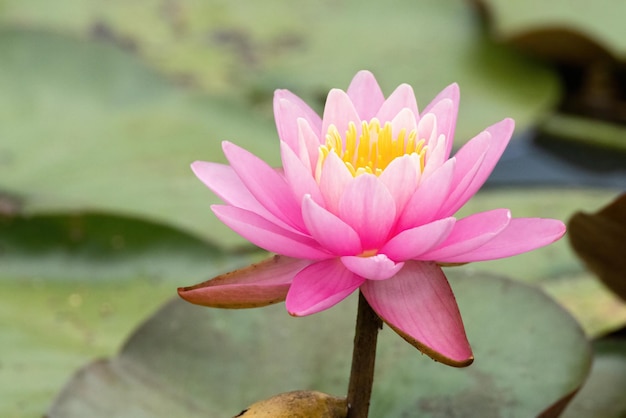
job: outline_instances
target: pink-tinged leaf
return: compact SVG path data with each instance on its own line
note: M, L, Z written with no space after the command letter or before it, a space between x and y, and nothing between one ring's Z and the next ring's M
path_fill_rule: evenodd
M394 199L382 182L374 174L361 174L347 185L339 204L339 217L351 226L359 235L363 248L367 250L380 248L386 239L395 220L396 214Z
M447 238L453 229L457 219L450 217L428 223L411 229L404 230L389 240L380 250L381 253L385 254L394 260L401 261L413 259L419 256L437 246Z
M511 212L507 209L496 209L494 210L477 213L464 218L457 221L448 237L438 247L417 257L422 260L433 260L441 262L454 262L458 257L476 249L482 246L495 238L499 234L506 229L511 222Z
M454 158L447 161L429 177L422 182L410 198L406 206L398 219L396 227L396 231L400 231L428 223L435 219L435 217L448 196L454 172L456 162Z
M288 184L281 175L259 158L246 150L228 142L223 142L223 148L224 152L232 167L246 187L265 208L275 216L296 229L302 231L304 227L299 203L295 199Z
M274 112L276 125L278 133L280 139L288 144L295 151L297 150L298 132L297 120L301 118L305 119L314 130L319 134L321 127L321 118L301 99L287 90L276 90L274 97Z
M346 93L350 98L359 115L362 120L371 120L376 114L385 100L382 92L374 76L371 72L363 70L358 72L352 81Z
M349 123L354 122L357 131L360 135L361 129L361 120L349 96L344 91L337 89L332 89L328 95L324 110L321 135L323 138L327 133L330 125L334 125L343 139L349 128Z
M472 166L472 162L476 160L477 155L484 150L485 154L484 159L475 174L471 176L471 180L467 186L457 189L461 192L453 198L446 207L444 213L449 214L453 214L467 202L483 185L493 170L509 142L514 130L514 120L507 118L489 127L459 150L455 155L460 170L459 175L463 175L463 168ZM485 134L488 134L488 140L486 146L483 143ZM477 147L472 142L478 142Z
M393 119L402 109L407 108L416 116L416 123L419 118L419 112L413 88L407 84L402 84L396 88L383 104L377 114L377 117L382 124Z
M342 220L316 203L310 196L305 196L303 202L302 210L305 224L310 234L321 246L334 255L349 255L358 254L363 251L359 237L352 227L351 227Z
M507 226L492 239L477 248L456 256L449 256L444 259L436 258L436 260L453 263L461 263L490 260L508 257L530 251L550 244L561 238L565 234L566 228L561 221L553 219L531 218L513 218Z
M304 316L316 313L329 308L335 305L361 286L365 279L347 270L338 258L334 258L312 264L300 271L294 278L286 298L286 309L292 316Z
M290 187L294 197L297 202L301 202L303 197L308 194L318 203L323 203L323 198L318 185L311 173L302 163L291 148L282 141L280 143L284 174Z
M316 241L309 237L286 230L268 221L255 213L238 208L230 206L213 205L211 208L219 219L229 227L246 239L256 245L270 252L296 258L301 258L315 260L329 258L331 255L320 248Z
M252 308L265 306L283 301L286 296L293 277L310 263L310 261L280 256L273 256L265 261L218 276L210 280L188 287L182 287L177 290L180 297L191 303L208 307L237 309L242 308Z
M326 209L338 215L339 213L339 204L346 188L354 179L350 172L344 163L334 151L331 151L324 161L318 179L320 190L324 198Z
M428 113L432 113L436 116L438 123L439 133L445 135L446 141L445 159L449 156L453 146L456 123L458 114L458 110L460 99L460 92L458 84L453 83L440 92L424 109L423 114Z
M409 155L404 155L393 160L379 176L379 180L383 183L394 199L396 210L399 213L404 210L407 203L417 188L421 172L418 163Z
M473 363L473 354L466 336L462 320L454 295L442 270L435 263L429 262L407 261L402 269L391 280L377 281L365 281L361 289L368 302L381 319L408 342L435 360L448 365L458 367L465 367Z
M386 280L392 277L403 267L404 263L402 262L396 262L392 260L384 254L378 254L376 255L367 257L355 256L347 256L341 257L341 261L347 269L360 276L368 280Z
M249 211L254 212L266 219L286 229L292 230L294 229L269 212L265 207L260 204L241 181L235 172L230 166L222 164L200 161L196 161L190 166L197 177L221 199L226 203Z

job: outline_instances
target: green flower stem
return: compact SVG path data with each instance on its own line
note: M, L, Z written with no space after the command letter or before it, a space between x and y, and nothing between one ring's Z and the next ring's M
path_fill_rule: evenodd
M382 327L382 321L372 309L367 301L361 292L359 292L359 298L354 343L352 363L347 398L347 402L349 407L348 411L347 418L367 418L369 409L372 388L374 376L376 349L378 332Z

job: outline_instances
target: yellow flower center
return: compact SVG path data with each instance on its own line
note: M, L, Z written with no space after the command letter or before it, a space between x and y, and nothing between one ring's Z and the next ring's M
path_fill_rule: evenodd
M368 122L363 120L361 131L358 135L355 123L351 121L344 139L335 126L331 124L328 130L325 144L320 146L316 173L319 180L323 163L327 156L332 152L336 153L344 163L354 177L364 173L369 173L379 176L392 161L400 156L414 154L420 159L420 170L423 171L425 154L424 140L417 141L417 132L413 130L407 134L404 128L394 136L391 123L387 122L381 127L380 122L375 118Z

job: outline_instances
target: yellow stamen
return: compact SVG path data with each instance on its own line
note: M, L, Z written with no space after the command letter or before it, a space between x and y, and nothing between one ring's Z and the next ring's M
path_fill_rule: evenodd
M360 135L354 122L350 122L344 138L334 125L330 125L326 137L325 144L319 147L319 156L316 169L317 179L319 180L323 163L327 156L332 152L336 153L345 164L354 177L364 173L369 173L379 176L388 165L395 159L404 155L416 154L420 162L420 170L423 170L426 147L424 147L425 139L417 140L417 132L413 130L407 134L406 130L402 129L394 138L391 123L387 122L381 127L380 122L375 118L367 122L362 122Z

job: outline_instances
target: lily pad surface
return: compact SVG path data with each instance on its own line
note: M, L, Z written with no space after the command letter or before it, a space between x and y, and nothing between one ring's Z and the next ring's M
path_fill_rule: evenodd
M307 318L291 318L281 305L252 310L215 310L190 305L178 300L171 301L134 333L117 357L93 363L80 370L68 384L49 411L51 417L233 416L257 400L282 392L299 389L314 389L341 396L347 387L355 309L354 297L331 309ZM519 283L484 275L475 275L452 271L451 280L476 357L475 363L467 369L454 369L431 361L387 329L381 331L371 417L404 416L444 417L476 414L483 416L536 416L576 390L583 382L590 366L591 352L583 333L574 320L549 298L538 290Z

